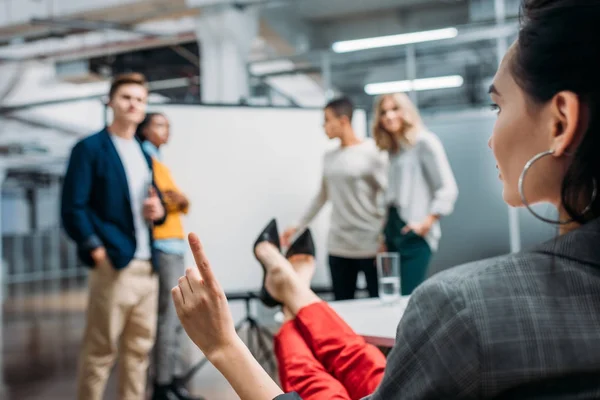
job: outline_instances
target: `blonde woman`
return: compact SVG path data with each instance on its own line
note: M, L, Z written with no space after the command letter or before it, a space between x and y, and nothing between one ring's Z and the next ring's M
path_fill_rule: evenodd
M381 96L376 102L374 115L373 136L379 148L388 152L390 157L388 188L386 194L388 212L384 230L385 245L387 251L400 253L402 294L408 295L421 283L425 280L432 252L436 251L441 234L439 223L440 218L451 213L458 195L458 191L454 176L440 140L425 127L416 108L406 94L399 93Z

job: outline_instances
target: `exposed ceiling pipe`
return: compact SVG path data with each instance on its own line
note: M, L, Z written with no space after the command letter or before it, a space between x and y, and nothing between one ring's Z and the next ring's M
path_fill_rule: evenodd
M104 91L84 96L78 96L56 100L40 101L28 103L17 104L6 106L0 106L0 116L10 115L10 114L15 112L33 108L88 100L97 100L102 101L106 100L107 95L105 91ZM151 95L153 91L170 89L188 87L194 84L198 84L198 79L194 77L195 78L178 78L153 81L149 82L147 86Z
M116 31L132 33L137 33L143 36L154 38L161 38L168 35L164 35L158 34L154 31L140 28L134 25L109 21L89 20L65 18L53 18L45 19L33 18L30 22L34 25L45 25L55 27L65 27L75 29L81 29L89 31Z
M230 6L242 10L249 7L263 7L270 8L274 7L285 6L299 2L300 0L252 0L244 1L236 0L232 1L222 0L185 0L190 6L202 9L218 8Z
M2 114L2 118L12 120L26 124L35 127L47 129L53 129L69 135L76 136L76 137L81 136L82 132L68 128L69 127L59 126L54 124L37 121L32 120L24 117L11 114Z
M38 60L42 60L65 61L79 59L83 59L127 52L131 51L163 46L174 46L196 40L196 36L194 30L173 35L166 35L161 37L143 38L136 39L108 41L98 45L79 47L74 47L67 50L49 51L21 57L14 57L0 56L0 63L5 62L16 62Z
M57 100L39 101L35 102L11 105L7 106L0 106L0 117L8 116L15 112L22 111L32 108L48 106L52 105L68 103L77 101L96 100L101 100L107 95L104 93L100 94L96 94L84 96L79 96L68 98L61 99Z

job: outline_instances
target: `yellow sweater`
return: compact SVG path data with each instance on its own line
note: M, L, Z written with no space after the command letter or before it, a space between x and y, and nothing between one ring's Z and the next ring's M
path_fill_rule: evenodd
M185 236L180 214L182 213L187 214L189 208L187 207L181 211L176 204L170 203L165 197L164 200L166 205L167 217L164 224L154 227L154 239L158 240L165 239L183 239ZM155 158L153 158L153 166L155 183L161 192L173 191L180 192L179 188L175 184L170 172L166 165L162 163Z

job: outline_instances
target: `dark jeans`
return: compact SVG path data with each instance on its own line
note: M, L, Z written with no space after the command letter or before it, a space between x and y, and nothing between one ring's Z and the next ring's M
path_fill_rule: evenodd
M395 207L390 207L384 232L386 240L386 245L389 252L397 252L400 256L401 290L402 295L410 295L414 289L426 279L428 268L432 253L428 244L424 239L411 231L405 235L400 232L406 224L400 217Z
M375 258L353 259L329 255L329 262L332 284L335 300L345 300L354 299L355 295L357 279L359 271L363 272L366 278L367 288L370 297L378 297L378 277L375 262Z

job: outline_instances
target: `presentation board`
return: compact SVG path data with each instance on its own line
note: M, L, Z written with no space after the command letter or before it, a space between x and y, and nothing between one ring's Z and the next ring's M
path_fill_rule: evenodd
M163 112L170 120L172 135L169 143L162 151L163 158L180 188L190 198L191 208L184 221L186 230L197 233L201 239L217 276L226 291L258 290L262 282L262 269L254 257L252 246L255 239L271 218L276 218L281 232L302 214L316 193L321 181L324 153L339 143L327 139L323 130L323 110L311 109L182 106L162 105L149 109ZM313 284L318 285L330 285L326 244L330 209L326 206L311 225L317 248L317 271ZM366 132L365 112L359 111L355 114L354 123L358 134L363 137ZM192 266L193 260L188 252L186 262Z

